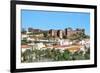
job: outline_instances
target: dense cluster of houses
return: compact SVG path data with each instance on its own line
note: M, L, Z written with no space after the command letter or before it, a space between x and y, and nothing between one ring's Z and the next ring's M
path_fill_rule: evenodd
M67 49L71 52L74 53L72 52L79 51L80 50L85 51L85 48L83 47L85 47L89 48L90 46L90 40L89 39L85 39L80 41L73 41L67 40L59 39L55 41L54 39L54 41L44 40L37 40L39 42L35 43L36 41L36 40L31 38L32 39L27 38L28 41L33 41L33 42L25 44L26 45L23 44L21 45L22 51L23 52L28 49L32 50L30 49L36 49L41 50L49 48L51 49L55 48L56 49L60 49L62 51L66 49ZM55 43L56 43L56 44L55 45ZM75 45L74 46L74 44L75 44Z
M73 54L73 53L82 51L83 52L83 56L86 52L90 47L90 39L83 39L79 41L75 40L72 41L68 39L63 39L61 35L63 33L59 31L58 31L60 36L58 37L60 38L50 39L46 39L40 38L44 36L43 33L35 34L36 35L32 34L30 35L31 32L41 32L41 30L35 29L37 30L33 29L35 30L30 29L32 30L28 31L25 33L23 34L22 32L22 36L21 38L22 40L26 39L24 40L29 41L31 41L26 43L27 44L21 44L21 52L23 53L27 50L32 50L36 49L39 50L54 49L58 49L61 51L59 52L64 52L64 50L68 50L69 52ZM67 30L71 32L73 32L68 35L68 36L72 34L72 33L76 33L79 32L83 33L83 30L80 31L78 28L76 31L72 31L72 29L68 30L70 29ZM52 30L50 30L51 36L55 36L54 35L56 36ZM68 34L69 32L66 33Z

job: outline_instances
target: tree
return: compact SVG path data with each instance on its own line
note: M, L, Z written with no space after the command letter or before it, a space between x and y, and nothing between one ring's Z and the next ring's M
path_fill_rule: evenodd
M48 37L48 33L44 31L43 33L44 37Z
M26 32L25 28L22 28L21 32L22 34L26 34Z
M86 35L82 32L78 33L76 33L69 37L68 38L68 39L73 40L81 40L85 38L86 38L90 37Z
M24 45L28 44L27 43L27 39L25 37L22 41L21 39L21 44Z
M63 38L66 39L67 39L67 36L64 35Z
M32 56L32 51L28 49L26 51L22 53L23 61L24 62L32 62L32 58L31 54Z
M70 55L71 53L67 50L65 50L63 54L64 61L65 60L70 60Z

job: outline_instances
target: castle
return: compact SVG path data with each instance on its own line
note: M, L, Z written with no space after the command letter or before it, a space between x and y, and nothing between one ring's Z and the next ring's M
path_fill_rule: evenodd
M80 29L78 28L74 30L71 28L66 28L63 30L58 29L60 30L49 29L51 30L44 30L46 31L38 29L28 28L29 33L30 32L37 33L41 33L46 32L48 36L53 37L57 38L55 37L62 38L66 38L72 36L73 36L73 34L81 33L84 34L85 32L85 30L84 29Z
M73 34L81 33L84 34L85 32L85 30L83 29L78 29L78 28L75 30L74 30L71 28L67 28L64 30L52 30L54 29L49 30L49 33L51 37L59 37L60 38L73 36Z

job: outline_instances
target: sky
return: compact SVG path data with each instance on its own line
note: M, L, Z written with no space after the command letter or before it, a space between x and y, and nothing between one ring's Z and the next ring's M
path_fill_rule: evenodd
M54 30L59 29L64 30L66 28L71 27L74 31L76 28L85 29L85 33L88 35L90 35L90 13L76 12L70 12L56 11L58 12L54 11L46 11L32 10L21 10L21 27L27 30L30 26L31 27L35 29L41 29L43 30L56 29Z

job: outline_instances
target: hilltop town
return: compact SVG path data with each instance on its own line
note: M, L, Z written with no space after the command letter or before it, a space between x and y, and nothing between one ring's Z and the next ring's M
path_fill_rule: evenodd
M43 61L41 62L48 61L52 61L59 60L57 61L64 60L72 60L76 59L77 61L77 58L75 58L74 59L73 54L77 53L81 53L82 51L81 57L79 59L83 58L84 57L85 57L86 53L89 52L90 48L90 38L89 36L85 34L85 29L80 29L78 28L74 30L71 28L66 28L63 30L59 29L59 30L52 29L48 30L44 30L31 28L28 28L28 30L22 29L21 34L21 51L22 55L21 60L23 62L33 62L40 61L38 62ZM73 55L71 56L67 56L70 55L65 53L70 53ZM89 59L89 55L88 58L84 58L85 59ZM62 56L61 60L59 57L59 56L61 57ZM56 57L57 55L57 59Z

